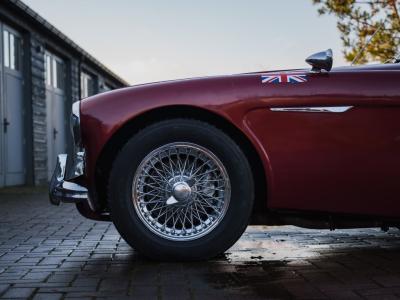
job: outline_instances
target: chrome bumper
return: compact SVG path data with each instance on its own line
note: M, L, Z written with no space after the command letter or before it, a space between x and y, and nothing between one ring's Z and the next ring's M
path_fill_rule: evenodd
M66 176L67 154L60 154L57 158L57 163L56 168L53 174L50 182L49 193L50 202L55 205L59 205L60 202L73 203L77 203L88 200L88 190L84 187L73 182L65 180Z

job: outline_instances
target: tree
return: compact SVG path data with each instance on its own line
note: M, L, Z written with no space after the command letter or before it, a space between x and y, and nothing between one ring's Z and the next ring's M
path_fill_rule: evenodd
M318 11L319 15L332 14L338 18L337 25L340 33L344 48L343 52L346 60L352 62L359 52L368 42L371 38L370 42L363 52L357 59L358 64L374 61L384 62L393 58L398 54L400 43L400 23L399 10L400 0L312 0L314 5L318 6Z

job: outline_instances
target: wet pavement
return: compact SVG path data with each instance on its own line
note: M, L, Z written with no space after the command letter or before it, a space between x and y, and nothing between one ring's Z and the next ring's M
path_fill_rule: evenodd
M308 230L290 226L278 227L250 227L236 244L222 256L207 262L185 263L164 263L147 261L139 255L122 240L111 223L89 221L80 216L73 205L49 206L46 191L35 189L0 190L0 298L59 299L94 299L99 298L122 299L294 299L400 299L400 232L393 228L386 234L377 229L343 230L331 232L324 230Z

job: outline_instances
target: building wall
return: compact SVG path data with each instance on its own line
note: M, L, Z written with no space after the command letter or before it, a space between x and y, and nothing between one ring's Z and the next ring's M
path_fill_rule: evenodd
M114 88L123 87L125 84L120 81L111 74L105 72L97 67L99 62L93 62L82 56L75 48L48 32L36 24L31 24L27 16L17 13L8 7L4 6L0 3L0 21L11 26L23 34L24 40L25 48L25 61L26 61L24 74L25 80L25 111L30 114L25 118L25 137L28 141L26 149L27 163L27 169L28 169L26 181L29 184L42 185L47 184L48 178L48 166L49 164L47 147L48 143L47 139L46 102L45 61L45 51L48 50L60 57L65 63L66 69L65 106L66 104L64 118L69 118L72 103L79 100L81 95L80 86L80 75L82 70L88 71L95 77L96 91L102 91L102 86L106 83ZM67 135L67 145L71 142L69 133ZM67 134L70 128L65 128Z
M44 52L42 51L43 45L38 36L31 35L30 41L31 47L31 89L32 109L33 151L33 170L34 184L36 185L45 184L47 180L47 151L46 116L45 85L45 73Z

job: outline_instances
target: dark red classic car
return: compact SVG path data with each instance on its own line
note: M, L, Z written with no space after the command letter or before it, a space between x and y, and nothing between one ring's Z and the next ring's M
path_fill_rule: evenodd
M244 74L190 79L144 84L97 95L73 104L71 120L74 142L72 153L59 155L57 168L51 181L50 198L52 203L75 202L80 213L89 218L99 220L112 220L123 238L133 247L148 257L159 259L193 260L209 258L225 251L235 243L249 224L285 225L290 224L304 227L329 229L374 226L384 228L400 225L400 64L393 63L352 67L332 68L332 52L328 50L307 58L313 69L259 72Z

